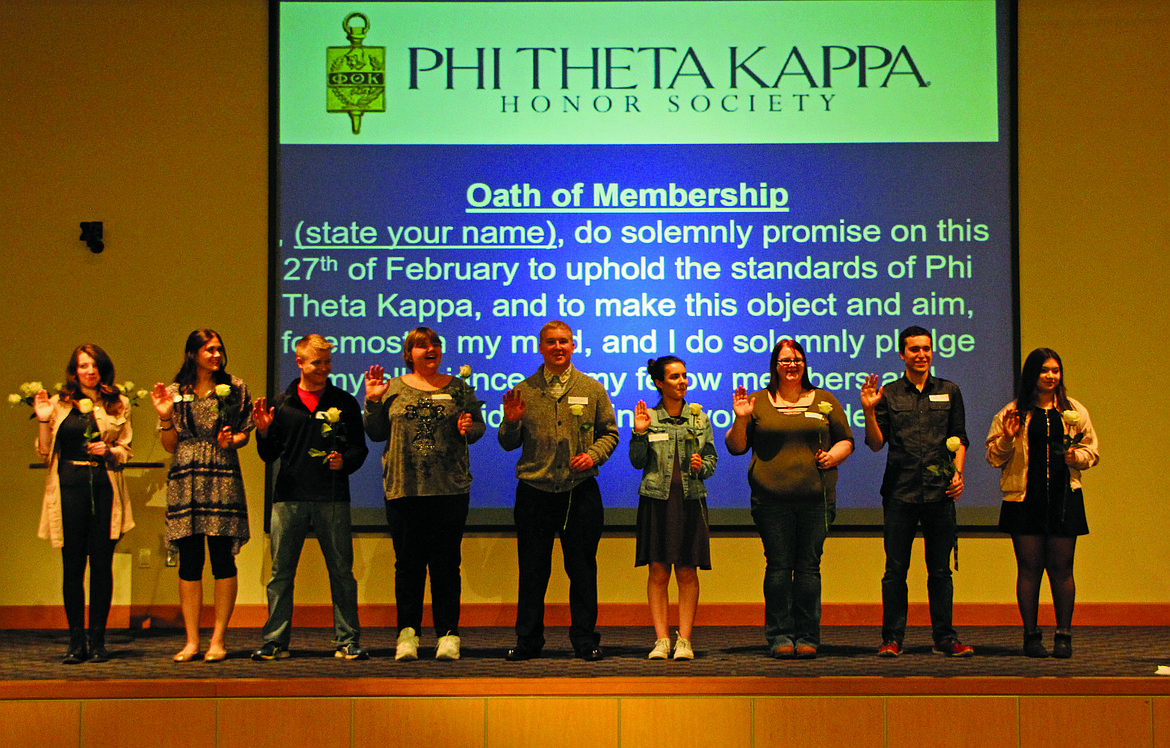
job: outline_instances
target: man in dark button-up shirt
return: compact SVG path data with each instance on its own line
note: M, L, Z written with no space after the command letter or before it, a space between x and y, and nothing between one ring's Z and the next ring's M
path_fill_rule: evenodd
M962 395L955 383L931 376L932 340L928 330L913 325L901 332L899 344L906 371L902 378L878 388L878 375L871 375L860 390L865 420L865 442L874 452L890 444L882 486L886 564L882 584L883 612L883 640L878 656L891 657L902 655L908 604L907 575L914 538L920 524L924 539L934 652L951 656L971 656L974 650L960 642L952 625L953 585L948 557L955 540L954 502L963 491L963 469L967 444Z

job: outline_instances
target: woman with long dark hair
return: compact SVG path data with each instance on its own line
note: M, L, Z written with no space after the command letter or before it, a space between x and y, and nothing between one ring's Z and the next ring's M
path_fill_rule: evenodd
M1048 657L1038 625L1039 592L1044 572L1048 574L1057 624L1052 652L1053 657L1067 658L1072 656L1071 629L1075 597L1073 565L1077 537L1088 533L1081 483L1081 472L1098 463L1097 439L1085 406L1066 394L1061 356L1049 348L1037 348L1026 357L1017 385L1017 397L995 415L986 443L988 463L1002 469L1001 484L1004 500L1001 506L999 530L1010 533L1017 562L1017 599L1024 629L1024 653L1029 657Z
M104 662L110 658L105 646L105 632L113 589L112 561L114 549L121 536L135 525L121 467L130 459L132 432L129 416L130 404L114 384L115 368L109 356L96 345L78 345L70 357L62 390L51 398L43 388L34 396L34 410L39 423L37 451L49 466L38 535L62 550L63 572L63 597L71 640L63 662L74 665L85 661ZM87 563L90 571L89 633L86 638L84 580Z
M832 394L811 384L805 352L799 341L785 339L774 345L769 364L770 379L766 388L749 395L741 385L733 395L735 419L724 440L732 456L753 451L748 473L753 517L764 546L766 564L764 584L765 632L773 658L815 658L820 644L821 581L819 567L825 539L835 515L837 468L853 451L853 435L842 407Z
M633 432L629 452L631 466L642 470L637 518L635 566L649 565L647 595L657 639L648 659L665 659L671 655L668 613L668 588L672 567L678 588L679 614L678 637L673 650L673 659L688 660L694 657L691 641L699 594L698 569L710 570L710 538L704 481L714 473L717 461L710 420L698 404L686 404L688 381L685 363L674 355L648 360L647 371L661 398L651 410L641 399L635 407Z
M202 576L205 556L210 556L214 585L214 628L204 660L212 663L226 658L225 632L236 602L238 582L234 557L249 538L247 507L237 451L247 443L252 428L250 395L244 382L226 373L227 355L221 337L212 329L196 329L187 338L183 364L170 385L156 384L150 396L159 418L160 440L165 450L174 454L168 475L166 540L179 554L179 592L186 634L185 646L172 658L177 662L193 661L200 650L199 623L203 600Z

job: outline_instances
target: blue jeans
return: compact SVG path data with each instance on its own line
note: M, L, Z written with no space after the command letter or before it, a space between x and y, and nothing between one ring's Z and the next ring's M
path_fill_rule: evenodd
M753 502L751 513L764 546L766 565L763 588L765 604L765 634L770 648L787 645L819 647L820 641L821 595L820 561L828 529L835 516L835 506Z
M276 502L272 504L271 533L272 576L267 586L269 616L263 630L263 640L287 647L290 641L295 576L302 548L308 532L312 530L318 538L330 579L335 631L335 647L358 642L360 631L357 602L357 582L352 572L353 556L349 504L342 502Z
M956 635L952 622L953 583L949 561L955 538L954 502L950 500L917 504L890 499L884 502L884 541L886 564L882 583L883 619L882 640L902 642L905 632L908 606L907 575L914 539L920 523L924 540L928 580L927 585L933 637L936 643Z

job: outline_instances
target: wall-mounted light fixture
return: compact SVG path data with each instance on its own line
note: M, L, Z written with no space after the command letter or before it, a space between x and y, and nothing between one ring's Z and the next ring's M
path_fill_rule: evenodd
M104 250L103 231L103 224L100 220L95 222L80 222L81 231L80 240L85 241L91 252L95 253L100 253Z

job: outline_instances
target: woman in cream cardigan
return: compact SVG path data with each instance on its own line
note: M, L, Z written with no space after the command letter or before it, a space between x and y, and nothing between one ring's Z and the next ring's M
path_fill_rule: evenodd
M1018 567L1017 598L1024 628L1024 653L1030 657L1048 657L1038 625L1039 592L1043 575L1048 573L1057 622L1052 657L1071 658L1071 626L1075 597L1073 562L1077 537L1088 533L1081 487L1081 472L1098 462L1097 439L1085 406L1066 395L1061 359L1055 351L1041 347L1031 352L1026 359L1017 385L1017 399L1004 407L994 418L986 443L987 459L992 466L1002 468L1001 487L1004 496L998 529L1011 534Z
M120 537L134 525L121 467L131 458L130 404L114 384L114 364L100 347L86 344L75 349L66 368L66 380L60 393L51 397L42 389L34 396L34 410L39 423L37 451L49 466L38 535L62 550L64 603L70 632L70 644L63 663L106 662L105 629L112 596L112 565L114 549ZM90 576L89 635L87 644L84 619L85 603L84 576L88 563Z

